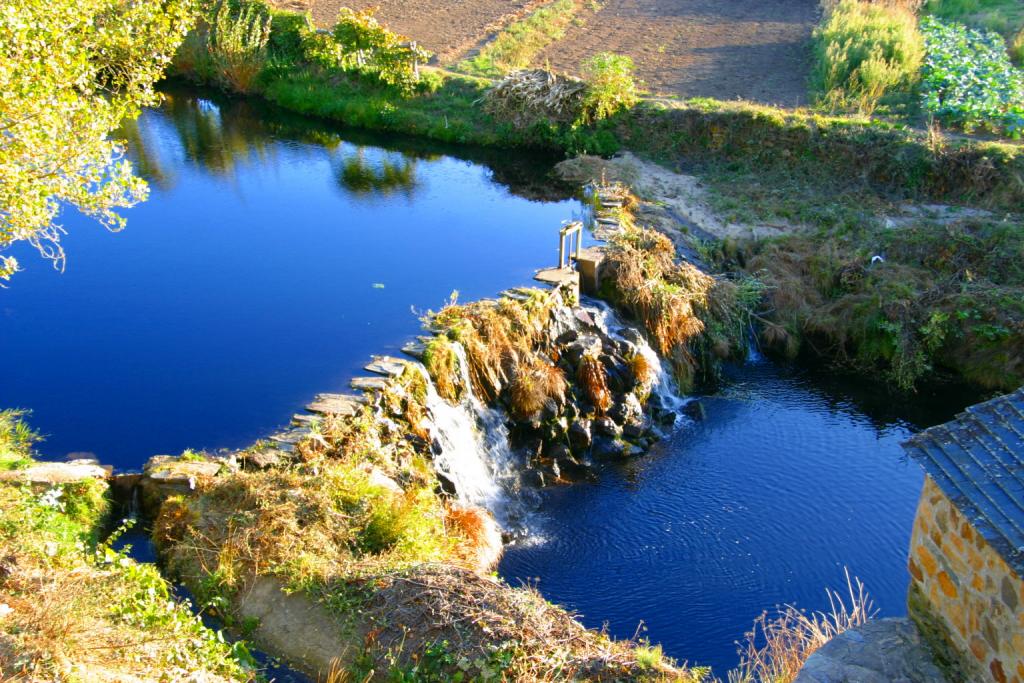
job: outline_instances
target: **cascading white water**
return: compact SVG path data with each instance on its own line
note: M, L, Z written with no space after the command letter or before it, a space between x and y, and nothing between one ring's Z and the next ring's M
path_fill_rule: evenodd
M652 390L661 400L664 408L677 412L691 400L681 396L671 373L666 369L657 353L641 334L638 344L626 339L617 332L621 329L631 327L623 322L609 305L599 300L588 299L584 307L590 314L599 328L606 334L614 339L630 343L637 347L637 351L646 359L655 379Z
M461 382L464 388L463 399L457 404L451 404L438 394L426 371L421 369L427 381L426 406L432 418L432 435L440 449L434 460L436 469L453 484L459 502L481 506L491 511L502 526L508 529L519 513L513 495L522 465L511 449L505 415L499 410L487 407L474 395L469 376L468 363L462 346L456 342L454 346L460 368Z

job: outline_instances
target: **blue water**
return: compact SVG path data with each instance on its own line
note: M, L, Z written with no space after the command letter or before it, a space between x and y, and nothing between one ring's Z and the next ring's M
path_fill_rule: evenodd
M152 184L152 198L127 212L128 228L113 235L82 216L65 211L67 267L61 274L27 248L14 252L24 268L0 294L0 356L6 360L0 385L0 406L32 409L31 424L46 435L40 452L55 458L86 451L119 468L137 468L152 454L181 452L185 448L241 447L282 424L317 392L343 389L374 353L394 352L419 330L418 312L440 307L455 289L466 300L495 294L510 286L530 283L533 270L557 260L557 230L581 206L544 179L553 161L528 155L444 149L414 141L382 140L287 116L254 103L226 101L188 91L172 91L162 109L145 112L137 126L127 130L134 158Z
M412 139L378 138L284 115L259 104L224 100L207 93L172 90L166 104L127 130L133 158L154 188L150 201L127 212L128 229L113 235L80 216L65 215L67 268L60 274L28 250L15 252L25 268L0 295L0 357L7 359L0 382L0 406L33 409L32 424L48 436L40 450L52 458L85 451L121 468L137 468L152 454L245 445L282 424L316 392L341 390L373 353L393 352L419 329L418 312L440 306L455 289L468 301L529 281L532 270L556 260L558 226L581 208L547 178L552 160L516 153L440 148ZM826 606L824 587L842 587L844 565L864 580L882 614L903 614L907 580L904 560L922 473L904 458L898 443L920 427L942 422L972 400L965 396L894 399L877 388L759 359L731 370L721 389L702 398L707 418L687 424L643 458L603 470L598 482L543 490L534 540L510 548L500 569L509 581L534 583L548 599L581 612L585 623L631 638L640 626L674 658L714 666L719 676L736 663L736 644L761 610L789 601L814 610Z
M949 419L967 397L921 395L910 401L889 396L882 389L757 359L732 370L721 390L701 398L707 417L687 423L645 457L603 470L597 482L546 490L534 524L538 538L508 549L499 571L509 582L534 584L547 599L578 611L588 627L606 626L616 638L647 637L681 661L711 666L721 678L737 664L737 643L762 611L787 602L813 610L828 609L825 587L846 590L844 567L863 580L881 615L904 615L907 586L906 555L923 473L905 458L899 444L919 427Z

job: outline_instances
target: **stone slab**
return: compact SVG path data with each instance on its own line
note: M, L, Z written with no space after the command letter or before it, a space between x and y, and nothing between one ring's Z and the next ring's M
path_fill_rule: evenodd
M407 366L407 362L402 359L382 355L380 356L373 356L370 364L366 365L364 369L370 372L384 376L391 377L397 377L403 374Z
M388 379L381 377L356 377L351 380L350 385L354 389L371 392L382 391L386 389L389 384Z
M311 403L305 407L308 412L324 415L335 415L349 417L356 415L365 404L365 400L360 396L341 394L323 393L317 395Z
M106 479L112 474L112 467L99 465L93 460L77 460L69 462L36 462L25 468L5 471L0 471L0 481L15 483L25 483L33 485L52 485L78 482L88 479Z

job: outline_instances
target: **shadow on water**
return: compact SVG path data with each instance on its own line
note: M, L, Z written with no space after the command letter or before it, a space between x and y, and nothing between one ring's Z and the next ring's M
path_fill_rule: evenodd
M736 644L763 610L788 603L815 610L828 608L825 587L844 589L844 566L865 583L882 615L904 615L907 585L906 554L923 474L904 454L899 444L919 429L948 420L975 398L955 387L938 388L911 398L890 395L878 385L807 366L783 365L756 356L742 366L730 368L718 390L699 397L705 418L686 422L644 457L607 466L595 483L545 490L536 526L540 541L509 548L499 572L512 583L533 582L546 598L580 612L588 627L607 625L612 636L631 637L643 623L644 634L675 658L713 667L721 678L737 663Z

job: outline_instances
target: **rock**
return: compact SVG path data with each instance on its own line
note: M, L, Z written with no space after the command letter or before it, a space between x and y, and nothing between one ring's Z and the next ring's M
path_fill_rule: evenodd
M844 631L810 655L793 683L943 683L947 680L934 661L916 626L907 618L873 619L858 627Z
M592 450L595 457L602 458L620 458L626 454L626 444L617 439L606 436L597 436L594 440Z
M582 308L575 308L573 311L573 315L576 320L586 328L593 330L597 330L598 326L588 311Z
M88 479L106 479L111 475L112 467L99 465L95 460L90 458L65 462L33 462L27 467L19 469L0 471L0 482L21 483L28 484L34 488L47 488L54 485L79 482Z
M306 406L306 410L312 413L350 417L356 415L366 403L365 398L361 396L325 393L316 395L313 402Z
M582 451L588 449L592 442L591 421L584 419L578 419L573 421L569 427L568 436L571 448L576 451Z
M647 431L643 423L635 422L626 424L623 428L623 435L628 438L633 439L638 439L645 435L646 431Z
M388 388L389 382L387 378L381 377L355 377L350 382L350 386L354 389L360 390L366 392L378 392L383 391Z
M591 475L588 465L570 454L564 457L556 458L555 462L561 474L562 478L572 481L578 481L587 478Z
M698 400L694 400L687 403L683 408L684 414L697 421L703 421L706 417L706 411L702 402Z
M420 337L415 340L410 341L401 347L402 352L418 360L422 360L425 354L426 344L429 338L424 337Z
M569 446L564 443L549 443L545 450L546 457L553 460L563 460L571 458L571 452Z
M295 428L270 435L268 439L279 444L288 444L293 446L298 444L309 437L312 432L307 428Z
M636 328L622 328L616 331L617 335L631 344L636 347L640 347L646 342L643 336Z
M600 337L596 335L589 334L582 335L574 342L565 347L563 354L573 366L578 365L584 355L598 355L602 349L602 341Z
M407 366L406 361L396 358L388 356L373 356L371 363L365 366L364 370L389 377L398 377L403 374Z
M611 417L605 416L596 418L593 422L593 431L602 435L614 437L619 437L623 433L621 428Z
M440 488L442 492L450 496L456 496L457 494L456 486L452 480L442 472L436 472L436 477L439 483Z
M608 416L618 424L623 425L641 422L643 417L643 408L635 394L630 393L626 393L616 402L609 411Z
M237 466L234 459L197 456L180 456L158 455L150 458L143 468L143 475L139 485L141 489L143 509L148 516L155 516L163 500L173 495L189 495L204 481L208 481L217 475L222 467L233 469Z
M245 451L238 454L243 463L243 467L262 470L275 468L289 460L289 454L276 448L263 448L251 451Z
M554 339L554 343L559 346L564 346L576 341L579 337L579 333L575 330L569 330L559 335Z
M379 467L373 467L370 472L369 477L369 482L374 485L380 487L389 491L396 495L400 495L404 493L403 488L392 478L385 473Z

